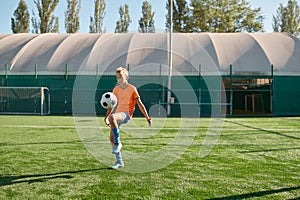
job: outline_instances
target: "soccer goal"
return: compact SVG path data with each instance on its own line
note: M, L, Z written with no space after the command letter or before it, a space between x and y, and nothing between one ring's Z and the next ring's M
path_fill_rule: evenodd
M50 93L48 87L0 87L0 114L32 114L43 115L50 114Z

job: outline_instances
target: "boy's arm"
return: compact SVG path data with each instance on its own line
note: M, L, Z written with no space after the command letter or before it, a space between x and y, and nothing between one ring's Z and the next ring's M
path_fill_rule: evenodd
M145 117L147 121L149 126L153 125L152 124L152 121L148 114L148 113L145 107L140 98L137 98L137 102L139 109Z
M109 108L106 113L104 120L104 121L107 126L111 126L110 125L108 121L108 118L112 112L113 109L111 108Z

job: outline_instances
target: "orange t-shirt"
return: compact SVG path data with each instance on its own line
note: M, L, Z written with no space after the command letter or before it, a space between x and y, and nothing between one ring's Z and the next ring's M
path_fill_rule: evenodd
M135 109L135 105L137 101L137 98L139 98L139 95L137 89L133 85L129 84L128 84L126 88L124 90L121 86L117 86L113 89L113 93L116 95L118 102L118 104L116 109L116 113L119 112L128 112L131 118L133 114Z

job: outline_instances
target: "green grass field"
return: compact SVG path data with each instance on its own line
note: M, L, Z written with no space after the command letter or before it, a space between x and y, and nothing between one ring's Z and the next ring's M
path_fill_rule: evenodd
M187 135L192 131L198 131L193 142L181 156L169 165L155 171L142 173L127 172L122 170L109 170L107 165L96 159L87 151L77 132L73 117L57 116L0 116L0 199L144 199L300 199L300 117L260 118L226 118L225 123L217 144L208 155L202 158L198 156L211 119L203 118L196 124L192 118L189 123L181 125L182 130ZM169 143L175 136L179 127L180 119L170 118L166 120L160 119L154 119L154 126L150 129L146 127L145 119L135 118L129 124L125 125L121 137L123 144L123 150L138 153L152 152L160 149ZM155 134L147 135L147 131L155 130L155 123L164 126ZM141 137L127 134L126 131L141 132L148 137ZM125 158L125 168L130 165L130 160ZM103 126L103 118L99 117L97 121ZM111 165L116 161L111 153ZM131 128L138 125L142 127L138 129ZM107 133L108 139L108 128L103 128ZM145 167L152 163L145 162ZM88 117L84 120L89 121Z

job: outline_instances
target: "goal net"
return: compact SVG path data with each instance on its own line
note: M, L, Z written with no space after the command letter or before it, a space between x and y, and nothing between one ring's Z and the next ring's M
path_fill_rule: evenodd
M0 87L0 114L37 114L41 115L50 114L50 95L48 87Z

